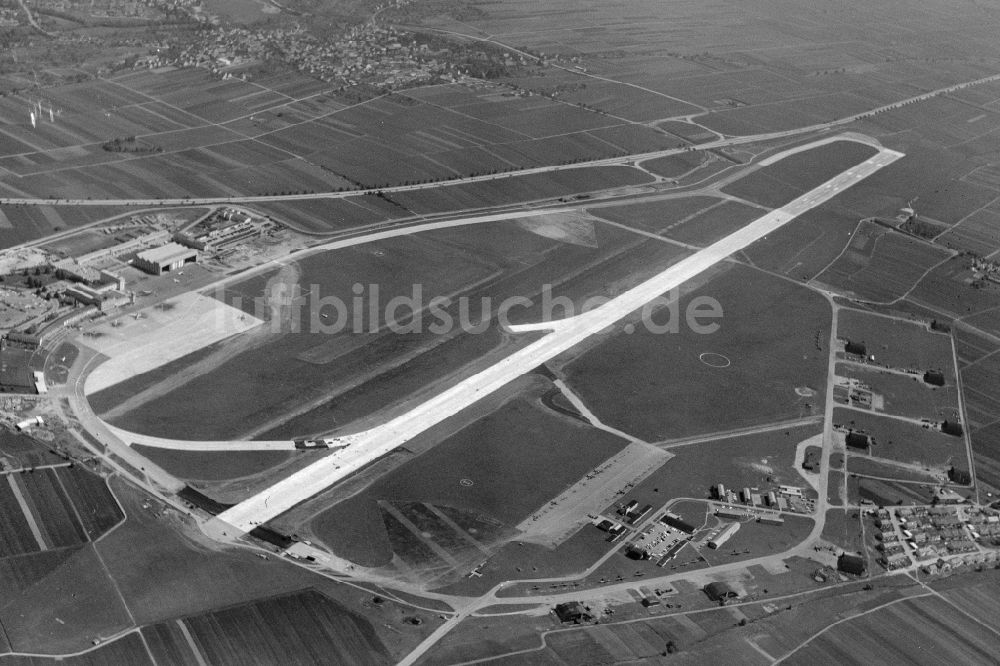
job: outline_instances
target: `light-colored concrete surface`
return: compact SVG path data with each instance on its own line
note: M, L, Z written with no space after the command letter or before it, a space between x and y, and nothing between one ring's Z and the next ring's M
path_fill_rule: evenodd
M155 305L141 310L138 317L130 314L113 317L107 322L89 330L97 335L81 337L78 342L110 358L87 376L84 389L86 394L92 394L135 376L147 372L209 345L262 324L262 320L210 297L197 293L188 293L169 299L169 310Z
M799 215L830 199L862 179L903 156L898 152L881 148L879 154L839 175L784 206L767 214L714 244L686 258L592 311L562 322L551 333L484 370L443 391L412 410L376 428L360 433L351 445L300 470L222 513L206 528L206 532L231 535L235 532L246 532L286 511L378 458L390 452L423 431L466 408L520 376L636 311L655 298L688 281L728 257L780 228Z

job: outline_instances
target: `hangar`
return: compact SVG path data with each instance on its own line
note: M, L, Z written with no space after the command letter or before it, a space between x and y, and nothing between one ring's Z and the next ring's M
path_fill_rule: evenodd
M174 242L171 242L159 247L139 252L134 261L135 266L154 275L158 275L175 270L188 263L196 262L198 258L198 250L186 247Z
M733 586L725 582L718 581L710 583L703 588L704 591L711 600L723 605L731 601L739 599L741 595Z

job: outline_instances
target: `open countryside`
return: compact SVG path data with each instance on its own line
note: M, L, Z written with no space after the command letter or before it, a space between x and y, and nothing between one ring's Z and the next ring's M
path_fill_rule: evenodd
M667 663L994 663L1000 635L1000 242L1000 10L987 3L920 2L676 3L364 0L151 2L25 0L0 9L0 570L0 663L272 664Z

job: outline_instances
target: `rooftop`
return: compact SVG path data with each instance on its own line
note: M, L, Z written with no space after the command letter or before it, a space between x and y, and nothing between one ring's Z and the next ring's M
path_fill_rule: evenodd
M147 250L138 253L137 257L142 260L152 263L169 263L189 255L195 251L191 249L174 242L170 242L160 247Z

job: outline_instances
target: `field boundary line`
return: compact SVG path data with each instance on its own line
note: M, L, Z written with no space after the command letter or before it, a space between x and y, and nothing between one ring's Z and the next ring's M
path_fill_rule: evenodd
M183 619L175 619L174 622L179 629L192 652L193 655L200 666L208 666L207 662L195 642L190 632Z
M7 475L7 481L27 523L31 532L37 543L41 552L50 551L50 547L46 544L40 528L20 488L17 484L14 476Z
M91 539L76 503L57 473L53 472L53 476L64 495L69 502L73 510L73 514L79 525L80 529L84 536L85 542L92 542L92 539Z
M102 482L122 514L122 519L96 538L90 541L96 544L114 532L121 527L127 522L129 515L122 503L111 487L108 478L101 476ZM75 430L72 431L77 437L81 437ZM153 499L157 499L155 495L149 494Z

